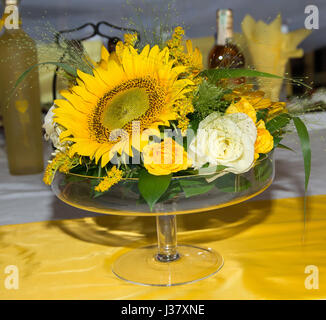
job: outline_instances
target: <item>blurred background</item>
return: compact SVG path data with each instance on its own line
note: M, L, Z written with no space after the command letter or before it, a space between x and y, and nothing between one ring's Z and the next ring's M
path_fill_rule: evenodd
M308 36L304 37L298 46L304 50L303 56L288 59L286 68L287 76L303 79L308 83L314 82L314 88L323 87L326 83L326 38L324 34L326 30L326 20L322 18L326 15L326 2L322 0L273 0L205 0L201 1L191 0L175 0L171 1L161 0L94 0L90 1L82 0L58 0L54 1L44 0L22 0L19 4L19 13L24 31L37 41L39 60L46 60L46 50L42 44L52 42L54 31L74 29L82 26L87 23L97 24L102 21L121 27L139 29L140 23L147 28L157 29L160 23L167 23L172 26L181 25L185 28L187 38L194 39L194 43L201 49L206 67L209 51L214 44L216 33L216 9L229 8L233 10L233 28L235 34L242 34L242 22L248 14L256 21L261 20L269 24L281 13L282 31L286 33L305 28L305 21L309 14L304 12L308 6L316 6L319 14L318 27ZM83 43L90 55L95 59L99 57L100 37L96 36L90 37L94 32L93 27L86 27L81 30L64 36L77 39L89 37L92 44ZM52 82L48 68L45 75L41 70L41 101L43 106L50 105L53 97L52 90ZM123 38L124 32L103 24L99 29L101 33L111 37ZM305 91L303 87L290 85L281 92L282 98L296 94L303 94ZM4 11L4 0L0 4L0 12ZM242 49L246 54L247 44L242 44ZM102 41L108 40L102 37Z
M195 38L213 36L216 31L215 11L219 8L229 8L233 10L234 18L234 32L241 32L241 22L248 13L256 20L271 21L281 12L284 23L288 25L290 31L304 27L304 22L306 17L305 8L309 5L317 5L320 14L319 25L319 31L309 37L301 46L306 50L315 50L326 45L326 38L322 36L326 29L326 22L324 18L326 13L326 2L322 0L250 0L177 0L173 1L161 0L152 0L146 2L142 0L119 0L94 0L90 1L84 0L58 0L54 1L46 0L22 0L20 5L24 26L29 29L33 35L32 27L38 27L41 21L47 20L58 30L77 27L86 22L96 22L104 20L120 26L131 17L135 17L134 7L142 8L144 13L142 19L149 24L153 20L150 16L154 6L165 10L170 6L175 14L175 23L183 23L186 28L188 37ZM1 8L3 11L3 3Z

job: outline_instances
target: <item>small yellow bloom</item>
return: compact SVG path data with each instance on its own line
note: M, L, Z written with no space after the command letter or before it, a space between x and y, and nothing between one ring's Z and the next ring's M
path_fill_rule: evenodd
M44 173L43 180L45 184L50 185L51 185L52 182L55 174L57 170L64 173L68 173L70 169L76 165L79 160L80 159L74 158L70 158L67 153L63 152L58 152L55 156L49 163L46 168Z
M167 175L171 173L176 172L187 169L191 165L191 161L188 156L183 147L175 142L172 138L166 138L160 143L155 143L149 144L143 148L143 155L144 165L150 174L157 175Z
M179 26L174 29L174 32L171 39L166 42L168 43L166 43L169 48L177 47L181 47L182 42L184 34L184 31L182 27Z
M274 142L273 137L267 129L266 130L265 124L263 120L261 120L256 124L257 130L257 137L255 145L255 160L258 159L260 153L265 154L269 152L273 149L274 145Z
M182 133L185 133L187 129L189 124L189 120L187 117L188 114L194 112L194 108L191 99L182 99L184 100L179 100L175 103L174 108L175 113L176 111L177 117L176 115L176 120L178 120L178 125L176 126L181 129Z
M185 50L183 38L184 34L184 30L180 26L175 28L171 39L166 42L166 45L169 49L170 54L176 61L176 65L180 65L185 66L189 69L190 73L190 78L192 78L198 74L203 68L202 54L198 48L193 49L193 46L191 40L187 40L185 44L187 51L186 53Z
M43 177L43 182L47 185L51 185L52 182L54 177L55 171L52 170L52 168L51 164L48 164L45 170Z
M181 26L177 26L174 31L175 36L178 37L183 37L185 33L183 28Z
M138 37L136 33L130 34L132 33L128 33L124 34L124 44L128 46L132 46L133 47L136 43L138 39Z
M228 108L226 111L226 114L239 113L244 113L250 117L253 121L255 124L257 120L256 113L255 109L251 104L246 98L242 98L236 103L232 103Z
M193 73L197 74L199 72L203 69L203 60L201 51L196 47L193 51L193 46L191 40L186 40L187 55L189 62L190 67L193 69Z
M117 183L122 179L123 175L123 171L120 170L115 167L117 166L113 166L112 168L102 180L94 189L96 191L100 192L104 192L110 189L113 185Z

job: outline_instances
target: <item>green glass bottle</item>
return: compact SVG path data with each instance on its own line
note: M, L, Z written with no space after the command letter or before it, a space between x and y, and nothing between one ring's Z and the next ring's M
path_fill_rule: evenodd
M11 96L10 94L19 76L31 66L37 63L37 54L36 45L32 38L23 31L19 17L17 0L5 0L4 31L0 38L0 106L4 124L8 159L10 173L14 175L31 174L38 173L43 171L43 145L41 121L41 115L40 96L38 72L37 67L32 71L28 75Z

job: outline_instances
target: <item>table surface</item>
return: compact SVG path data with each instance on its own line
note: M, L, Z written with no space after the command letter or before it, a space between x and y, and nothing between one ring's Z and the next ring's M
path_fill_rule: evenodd
M225 260L225 265L216 275L196 283L169 288L144 287L126 283L114 277L111 271L111 263L120 254L140 245L155 242L155 222L153 218L108 216L83 211L69 206L56 199L49 188L42 184L41 175L25 176L9 176L7 166L3 135L0 142L0 299L275 299L326 298L326 257L325 253L326 237L326 169L326 114L316 114L307 117L310 128L312 148L312 170L308 201L306 231L303 230L303 187L304 181L302 160L298 142L294 135L290 135L283 143L298 150L295 154L285 150L276 150L276 180L269 189L253 200L227 208L206 213L192 214L178 217L179 242L196 244L212 248L220 252ZM19 267L19 290L9 290L5 288L6 273L2 273L9 264ZM304 272L309 264L319 271L319 288L309 290L306 286L308 275ZM45 150L46 156L51 152L47 144Z

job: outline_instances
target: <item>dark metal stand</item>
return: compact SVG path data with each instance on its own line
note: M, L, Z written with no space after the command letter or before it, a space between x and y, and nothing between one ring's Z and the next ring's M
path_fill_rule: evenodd
M106 47L110 53L115 51L115 47L117 43L122 40L118 37L114 36L109 36L104 33L100 30L101 26L106 26L113 29L130 32L137 33L138 41L140 40L140 36L138 31L132 28L120 27L105 21L101 21L96 24L92 23L86 23L81 26L76 28L58 31L55 35L55 42L57 46L61 47L60 43L62 40L66 43L70 43L76 48L81 51L81 55L83 52L83 47L81 43L83 41L91 38L96 35L100 36L107 39ZM89 27L93 29L91 34L87 36L70 39L67 39L62 36L65 34L71 34L81 30L84 30ZM57 73L60 67L57 67L54 74L52 85L53 100L57 99L56 98L56 89ZM61 62L64 58L66 53L64 53L60 60Z

